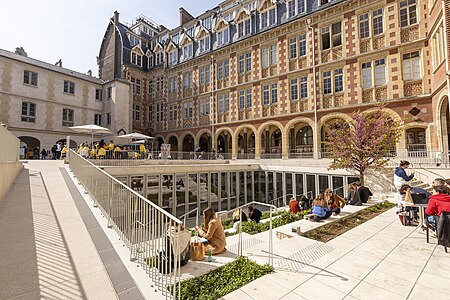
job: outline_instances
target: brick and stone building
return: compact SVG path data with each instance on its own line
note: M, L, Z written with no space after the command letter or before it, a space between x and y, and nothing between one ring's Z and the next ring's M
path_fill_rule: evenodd
M399 0L370 1L366 0L284 0L232 0L226 1L196 17L180 7L180 27L168 29L142 16L128 25L120 22L118 12L110 21L103 40L98 61L100 78L107 80L119 78L129 80L133 86L133 129L156 136L159 143L170 143L173 150L189 152L200 146L203 151L216 149L235 158L298 157L320 157L326 154L323 145L323 126L337 118L349 120L351 112L357 110L370 111L381 102L386 104L385 110L394 118L404 122L404 130L400 141L396 148L397 154L406 155L411 152L429 155L426 151L448 151L449 132L448 83L446 73L449 69L446 17L448 6L442 6L445 1Z

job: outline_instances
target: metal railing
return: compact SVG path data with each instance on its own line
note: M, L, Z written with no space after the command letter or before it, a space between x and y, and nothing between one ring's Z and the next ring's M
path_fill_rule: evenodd
M272 228L273 212L274 210L276 213L277 208L276 206L265 203L254 201L241 205L236 208L228 211L221 211L216 214L227 214L232 213L236 210L241 210L239 224L238 229L239 227L238 236L239 234L238 241L238 251L237 256L243 256L243 252L242 231L242 209L251 205L257 205L267 207L269 207L269 249L268 254L269 252L268 264L273 266L273 232Z
M196 227L199 223L198 224L199 219L199 208L197 208L199 207L195 208L184 214L178 218L183 220L184 227L186 227L186 218L190 216L189 215L193 213L194 212L196 212L196 221L195 223Z
M407 151L403 153L398 153L397 155L390 157L387 167L394 167L398 166L401 160L405 160L411 162L411 167L415 168L432 167L447 167L449 163L449 154L442 151Z
M129 250L130 260L135 261L148 273L154 286L161 290L166 299L173 299L175 294L180 298L180 285L181 271L180 252L184 245L180 245L179 236L184 228L181 221L134 191L73 151L71 151L70 168L80 183L92 198L95 206L99 208L107 219L108 227L114 229Z

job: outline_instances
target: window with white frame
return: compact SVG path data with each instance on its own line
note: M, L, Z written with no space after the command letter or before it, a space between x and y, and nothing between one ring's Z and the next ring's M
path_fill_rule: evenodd
M219 95L218 98L218 111L219 113L223 113L224 111L224 97L223 95Z
M193 45L194 44L190 43L189 44L183 47L183 60L185 60L189 59L193 57Z
M229 40L229 28L227 27L223 29L222 30L217 32L217 37L218 47L222 46L223 45L228 44Z
M190 70L189 72L185 72L183 75L183 85L184 89L192 88L193 86L192 76L192 72Z
M210 115L210 99L208 96L207 98L201 99L200 100L200 116Z
M229 112L230 108L230 99L229 94L226 94L224 98L224 110L225 112Z
M30 85L37 86L38 78L38 74L35 72L27 70L24 71L23 83L26 84Z
M239 109L244 109L245 107L245 90L240 90L239 93Z
M36 115L36 105L35 103L27 102L22 102L22 106L21 119L22 122L26 122L35 123Z
M322 50L326 50L331 48L331 44L334 47L341 46L342 42L341 32L342 34L341 22L337 22L339 23L335 23L330 26L325 27L321 29L322 45ZM331 31L330 29L331 26ZM330 35L331 32L331 37Z
M306 12L306 0L292 0L290 1L289 1L287 6L288 8L288 17L290 18L295 16L299 14L302 14Z
M149 80L148 87L148 94L151 95L153 94L154 88L153 84L153 80Z
M199 68L200 82L201 85L206 84L210 82L210 65L207 65Z
M130 46L133 47L138 44L139 44L139 39L135 37L136 36L130 34L129 36Z
M248 109L252 107L252 88L245 90L240 90L239 93L239 109Z
M342 92L343 90L343 72L342 67L338 69L334 70L334 72L330 71L326 71L322 73L323 87L323 94L328 95L328 94L332 94L334 89L334 93ZM333 82L334 88L332 85Z
M164 60L163 59L164 55L163 52L157 52L156 55L156 65L158 65L162 64Z
M223 70L224 66L223 67L223 62L218 62L217 67L218 80L222 80L224 78L224 74Z
M290 82L290 100L293 101L298 100L298 80L296 79L291 79Z
M385 63L385 59L380 59L372 61L362 63L362 88L371 88L375 85L376 86L383 86L386 84Z
M169 109L169 121L176 121L177 119L177 107L175 104L174 106L170 106Z
M154 118L153 110L153 106L151 105L149 106L148 107L148 118L149 126L152 126Z
M246 108L248 109L252 107L252 90L251 88L246 90Z
M102 101L102 89L96 89L95 100L100 101Z
M416 0L403 0L405 1L400 1L400 23L401 27L405 27L416 24L417 22L417 5Z
M163 122L164 107L164 103L157 103L156 106L156 122Z
M272 8L267 10L263 12L261 12L260 17L260 29L264 29L276 24L276 7L274 7Z
M303 34L299 36L299 56L301 57L306 55L306 34Z
M239 56L239 70L238 70L240 74L251 71L251 66L252 68L251 61L251 53L249 52L250 53L246 53Z
M210 38L211 37L207 36L201 39L200 38L199 45L199 51L201 55L203 53L209 51L210 47Z
M338 69L334 70L334 91L335 93L342 92L343 90L343 71L341 67L340 69Z
M414 51L414 52L403 54L403 80L407 81L408 80L416 80L421 78L420 63L420 55L419 51Z
M295 37L289 39L289 58L292 60L297 58L297 38ZM293 2L292 0L291 2Z
M139 54L133 51L132 50L131 57L131 63L137 66L142 67L142 55Z
M278 101L278 84L276 83L271 84L263 85L262 87L263 105L266 106L270 104L276 104Z
M249 18L246 19L241 21L237 24L238 32L238 38L240 38L251 34L251 19Z
M173 65L177 64L178 60L178 51L176 49L172 50L169 54L169 60L168 62L169 66L173 66Z
M176 76L169 79L169 91L167 91L171 94L176 93L178 89L178 79Z
M202 20L202 25L206 28L210 30L211 30L212 26L212 16L210 16Z
M277 58L278 60L277 53L277 44L266 47L263 47L262 50L262 67L264 68L270 66L268 65L273 65L277 64Z
M299 82L300 80L300 98L303 99L307 98L308 96L308 77L306 76L301 76Z
M140 105L133 104L132 117L134 122L135 121L140 121Z
M384 32L383 21L383 10L382 8L374 10L370 13L367 13L360 15L359 20L359 30L360 38L362 39L370 37L372 35L376 36L377 35L381 34ZM371 33L370 26L370 18L371 20L372 27L372 31Z
M444 33L444 29L442 23L436 30L433 35L431 40L432 46L432 51L433 65L434 69L435 69L442 64L441 63L445 60L445 54Z
M184 118L187 119L192 119L193 117L193 102L191 101L184 103Z
M66 81L65 79L64 84L64 93L69 94L70 94L74 95L75 93L75 83L70 81Z
M103 125L101 123L101 114L95 114L94 117L94 124L99 126Z
M133 77L131 77L130 80L132 84L133 88L133 94L140 95L141 93L141 80Z
M62 126L69 127L73 126L74 122L74 110L72 109L63 109L62 122Z

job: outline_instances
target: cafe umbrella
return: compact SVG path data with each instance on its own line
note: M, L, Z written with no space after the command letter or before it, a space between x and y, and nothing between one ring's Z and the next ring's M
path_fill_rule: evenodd
M94 134L111 134L112 132L107 128L102 127L97 125L82 125L78 126L68 127L72 130L79 133L87 133L91 134L91 146L93 146L93 138Z

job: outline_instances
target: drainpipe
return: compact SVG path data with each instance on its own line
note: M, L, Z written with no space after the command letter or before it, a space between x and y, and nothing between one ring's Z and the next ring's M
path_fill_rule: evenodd
M447 87L448 99L449 111L450 109L450 78L449 57L449 51L448 46L449 48L447 33L448 35L447 20L447 10L448 12L447 4L448 0L442 0L443 17L444 39L445 49L446 71L446 79ZM444 137L441 129L441 141L442 145L443 157L444 163L448 163L448 143L450 143L447 139L447 145L444 145ZM442 120L441 123L442 125Z
M215 68L214 67L214 56L212 53L211 57L210 74L210 85L212 85L211 92L210 106L210 110L212 113L211 135L211 140L212 148L216 149L216 153L218 153L218 150L216 145L215 126L215 125L217 121L217 107L215 99L215 90L217 86L217 79L214 73ZM212 105L212 110L211 108ZM212 150L211 148L210 151Z
M319 158L319 151L318 130L317 109L317 93L316 88L317 90L316 81L316 63L315 42L315 33L314 29L311 25L311 19L307 19L306 21L307 25L311 32L312 38L312 60L313 66L312 64L313 70L313 90L314 112L314 134L315 132L314 138L315 136L314 145L314 158Z

